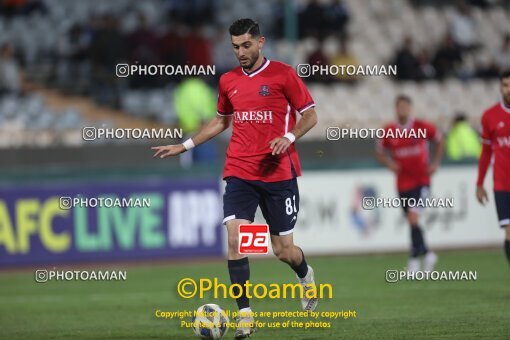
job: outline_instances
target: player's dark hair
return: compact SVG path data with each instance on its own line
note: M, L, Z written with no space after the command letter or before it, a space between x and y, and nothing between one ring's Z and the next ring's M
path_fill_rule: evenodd
M401 94L397 96L395 100L395 104L397 104L401 102L402 101L407 102L409 104L413 103L412 102L411 98L409 96L402 94Z
M260 36L260 31L259 26L257 22L249 18L243 18L236 21L229 27L229 31L230 35L235 36L239 36L248 33L252 35L253 37L257 37Z
M509 78L510 76L510 69L508 69L503 71L502 71L499 76L499 79L502 80L506 78Z

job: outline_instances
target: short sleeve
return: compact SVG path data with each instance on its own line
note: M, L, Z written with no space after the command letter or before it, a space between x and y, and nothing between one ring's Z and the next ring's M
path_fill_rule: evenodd
M385 133L384 136L384 137L376 139L376 150L382 150L388 147L389 143L388 142L388 138L386 137L387 133L386 132L388 131L389 127L384 128Z
M426 139L431 140L437 141L438 142L442 139L442 135L435 125L427 122L422 122L424 128L426 133Z
M289 67L286 77L284 88L283 90L286 97L291 106L301 114L305 111L316 106L306 86L301 79L292 68Z
M223 75L220 79L218 89L217 114L223 116L232 115L233 113L233 108L231 103L228 97L224 83L224 77Z

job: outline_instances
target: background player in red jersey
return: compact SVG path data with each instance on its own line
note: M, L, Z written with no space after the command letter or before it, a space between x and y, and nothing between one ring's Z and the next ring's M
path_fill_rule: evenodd
M265 40L260 34L258 24L250 19L240 19L232 24L229 30L234 52L241 66L222 75L219 82L217 116L196 135L182 144L154 147L157 151L154 156L166 157L179 154L214 137L226 129L232 120L233 130L227 153L223 176L227 183L224 196L224 222L228 231L228 265L231 282L244 285L250 275L248 258L238 252L239 234L239 225L253 222L256 210L259 205L269 226L273 251L280 260L287 263L295 271L299 281L305 289L314 282L313 269L307 265L302 250L293 243L293 231L299 207L299 194L296 177L301 174L299 159L293 143L317 123L315 105L307 89L292 67L276 61L266 59L261 53ZM254 322L247 295L242 292L236 303L244 316L235 334L236 339L250 336L254 330ZM314 298L303 298L301 302L304 310L311 311L315 309L318 301ZM296 113L301 114L301 119L297 122Z
M476 196L478 200L483 206L488 200L487 192L483 186L483 182L491 159L492 154L494 154L493 177L495 202L500 226L505 229L506 236L504 244L505 254L510 264L510 70L501 73L500 80L501 99L502 100L485 111L481 119L483 147L479 162Z
M421 269L420 256L424 256L424 270L432 271L437 261L437 255L428 250L419 223L419 209L407 206L406 201L412 197L416 200L428 196L430 184L430 177L437 169L440 163L443 149L443 141L439 132L433 124L411 117L411 98L401 95L396 98L395 103L397 122L387 125L384 129L394 131L402 129L413 129L417 132L423 129L426 133L426 139L412 138L385 138L377 141L376 156L378 160L397 175L397 186L400 198L404 198L402 205L411 229L411 255L408 265L408 271L414 272ZM429 140L437 143L433 160L429 164ZM385 154L384 149L388 149L391 154L391 158Z

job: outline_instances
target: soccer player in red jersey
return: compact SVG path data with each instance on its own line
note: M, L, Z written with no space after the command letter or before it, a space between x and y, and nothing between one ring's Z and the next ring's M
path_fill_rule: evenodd
M296 177L301 175L300 163L294 142L310 130L317 122L314 102L307 89L292 67L277 61L267 59L261 54L265 39L260 33L258 24L250 19L240 19L233 23L229 29L232 45L240 66L222 75L219 82L217 116L197 134L182 144L156 147L155 156L165 157L179 154L216 136L233 124L232 134L227 152L223 176L227 184L224 196L224 221L228 234L228 266L231 282L243 286L250 276L248 257L238 251L239 225L252 223L258 205L269 226L273 251L280 260L290 265L304 289L310 289L309 284L314 284L314 270L307 264L302 250L294 245L292 232L297 219L299 204L299 194ZM240 339L250 336L254 330L254 322L248 299L244 291L237 301L242 316L234 337ZM304 310L313 311L317 305L317 299L304 297L301 302ZM297 121L296 113L301 114L301 119Z
M430 177L437 169L440 163L443 149L443 141L440 133L433 124L412 117L411 113L412 103L410 98L404 95L396 97L395 105L397 122L389 124L385 128L386 133L384 138L377 141L376 156L379 161L396 174L397 180L397 187L404 211L411 229L411 254L408 265L408 271L415 272L421 270L420 256L424 256L424 270L432 271L437 261L437 255L428 250L423 236L423 232L419 225L419 207L409 207L408 200L413 199L417 201L428 196L430 184ZM397 135L397 130L414 130L413 133L406 133L405 137L420 136L419 131L425 132L425 138L388 138ZM429 141L437 143L433 160L429 163ZM385 149L389 150L391 157L385 154ZM393 134L388 133L389 129Z
M482 138L483 144L482 153L479 160L476 196L479 202L483 205L488 201L487 193L483 186L484 180L492 155L494 155L493 171L494 193L495 200L500 227L505 228L505 239L504 246L506 257L510 264L510 69L501 74L500 81L501 100L497 103L485 111L481 119L482 129Z

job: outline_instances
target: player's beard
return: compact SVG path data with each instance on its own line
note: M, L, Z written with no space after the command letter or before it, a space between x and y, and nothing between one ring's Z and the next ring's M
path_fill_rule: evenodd
M259 54L257 51L253 56L253 60L251 57L250 60L250 64L247 66L243 67L244 70L251 70L259 58Z
M509 95L505 95L501 96L503 97L503 103L506 107L510 107L510 94Z

